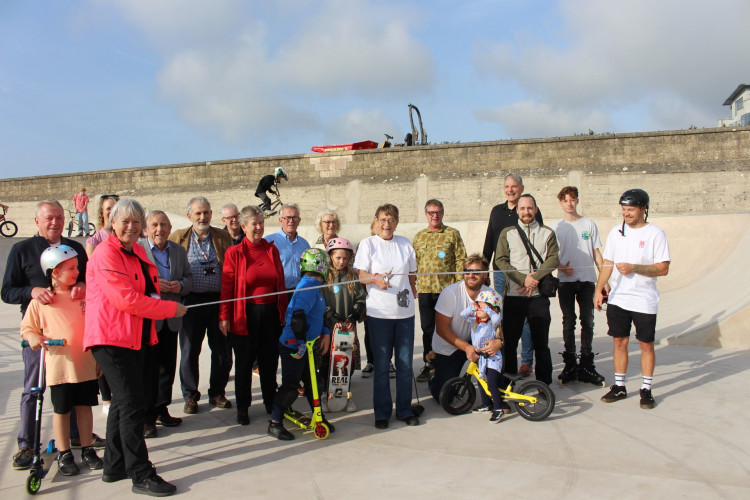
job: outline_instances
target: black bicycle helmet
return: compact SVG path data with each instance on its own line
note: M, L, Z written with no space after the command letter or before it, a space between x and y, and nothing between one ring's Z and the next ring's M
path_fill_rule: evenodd
M631 189L624 192L621 196L619 202L620 206L630 206L645 207L645 216L644 221L647 221L649 205L649 197L645 190L639 189ZM622 227L619 231L624 238L625 235L625 222L623 220Z
M649 196L644 190L640 189L630 189L623 193L620 198L619 204L623 206L628 206L649 207Z

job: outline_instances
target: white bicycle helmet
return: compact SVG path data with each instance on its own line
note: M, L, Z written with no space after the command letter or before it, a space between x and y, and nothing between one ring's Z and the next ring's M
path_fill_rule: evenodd
M286 170L282 167L277 167L275 170L274 174L276 178L283 177L284 179L288 181L288 176Z
M71 247L67 245L60 245L57 247L49 247L42 252L40 259L40 264L46 276L50 271L56 268L61 263L71 258L78 256L77 252Z

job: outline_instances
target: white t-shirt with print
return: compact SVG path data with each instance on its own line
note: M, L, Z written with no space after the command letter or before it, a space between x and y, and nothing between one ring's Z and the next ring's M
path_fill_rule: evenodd
M597 277L594 259L594 250L601 248L601 244L597 226L592 220L585 217L582 217L573 222L560 219L550 226L555 232L559 248L559 254L560 266L570 262L569 266L574 268L574 273L570 276L558 271L559 282L597 282Z
M435 311L443 315L451 318L450 326L454 333L461 339L471 344L471 335L472 323L468 322L461 318L460 312L472 305L473 301L468 294L463 280L446 287L441 293L435 307ZM456 351L456 347L438 335L436 331L433 333L432 344L433 351L442 355L449 356ZM494 291L494 289L483 285L480 291Z
M637 265L648 265L670 261L670 255L666 236L662 229L650 223L643 227L636 229L625 226L624 237L620 232L622 225L615 226L609 233L603 254L603 258L616 264L621 263L627 263ZM658 310L659 295L656 285L657 278L633 273L622 276L614 266L610 281L611 288L608 302L629 311L650 314L656 314Z
M383 319L405 319L415 315L414 297L407 273L413 273L417 270L415 252L410 242L406 237L394 235L391 240L385 240L378 236L371 236L361 241L358 248L353 267L372 274L384 274L392 271L389 288L382 290L373 284L368 284L366 304L368 316Z

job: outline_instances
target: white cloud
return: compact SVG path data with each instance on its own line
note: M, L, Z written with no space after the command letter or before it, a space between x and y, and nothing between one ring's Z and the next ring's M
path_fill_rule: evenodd
M183 1L119 0L118 5L132 22L147 33L153 45L162 52L165 62L158 72L158 81L164 100L174 107L176 113L194 127L216 130L225 141L238 144L247 142L250 135L274 136L294 129L313 130L332 113L325 104L349 99L353 109L361 102L414 88L429 89L434 81L433 60L426 46L411 33L413 17L401 11L396 16L388 4L366 0L285 1L285 8L277 11L263 3L228 0L223 2Z
M376 142L380 142L385 138L383 134L388 133L394 136L394 131L399 129L396 123L388 117L380 110L365 111L361 109L353 109L341 115L332 118L331 122L325 127L325 141L331 143L344 143L355 142L365 140L372 140Z
M494 109L485 109L475 110L474 115L477 120L502 123L509 138L520 138L565 136L588 133L589 129L599 134L610 130L610 123L606 114L598 111L574 110L563 108L557 108L545 102L527 100Z
M526 97L537 102L534 108L553 111L555 116L540 115L528 117L523 111L528 105L507 106L499 110L477 109L477 116L501 121L506 131L537 130L529 135L540 136L550 129L550 123L577 125L570 129L595 128L584 121L576 124L575 120L598 120L605 116L620 131L632 131L633 127L644 129L686 128L691 124L711 127L723 114L721 103L737 85L747 80L744 54L747 50L746 23L750 16L750 3L742 0L699 1L686 3L680 0L609 2L594 0L564 0L559 3L559 18L553 21L562 33L562 37L552 36L555 45L549 45L543 39L531 45L525 37L521 46L518 38L476 43L472 54L478 74L519 85ZM631 107L647 111L645 116L632 116L630 123L614 123L613 116ZM523 120L523 125L504 121L511 116Z

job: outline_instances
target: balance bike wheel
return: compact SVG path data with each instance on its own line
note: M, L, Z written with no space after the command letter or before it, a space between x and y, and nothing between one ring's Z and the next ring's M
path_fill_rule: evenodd
M319 422L315 425L314 433L315 437L320 440L326 439L330 433L328 426L325 423Z
M527 396L536 396L537 402L533 404L528 402L522 401L516 402L516 407L519 414L527 420L534 421L541 421L548 417L554 409L555 403L555 395L545 383L534 380L527 382L521 386L519 390L515 391L516 393Z
M37 470L31 472L27 478L26 483L26 490L29 495L34 495L38 492L41 487L42 479L41 475L41 471L35 471Z
M473 407L476 397L476 390L472 382L465 377L454 377L445 383L440 392L439 401L444 410L450 414L457 415L465 413Z

